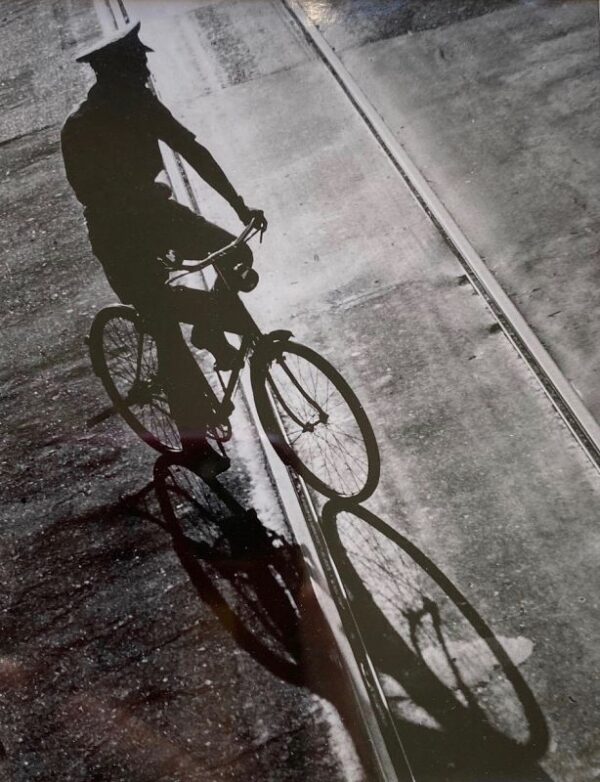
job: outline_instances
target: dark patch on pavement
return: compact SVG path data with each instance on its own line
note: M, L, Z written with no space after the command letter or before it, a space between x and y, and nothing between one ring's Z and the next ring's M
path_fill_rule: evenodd
M16 782L92 782L176 780L339 780L339 763L330 751L328 731L309 691L283 682L243 651L195 591L163 527L154 497L143 491L154 456L119 421L112 419L87 432L84 420L105 407L108 400L91 369L84 338L96 309L114 298L90 254L81 209L66 184L59 146L60 128L67 112L84 96L90 70L71 63L73 52L100 31L91 0L12 0L0 14L3 36L2 55L10 67L0 91L4 187L0 201L3 299L0 373L3 419L0 495L3 513L0 541L0 689L0 777ZM252 70L241 46L228 68L232 80L245 78ZM238 470L238 496L252 491L244 466ZM226 31L214 35L227 46Z
M237 782L243 779L340 779L327 747L328 737L310 718L314 706L307 692L277 680L290 678L270 662L274 655L266 645L282 611L277 599L285 593L268 568L288 557L286 584L296 590L303 588L297 568L299 550L283 541L269 553L270 540L258 551L255 520L252 540L236 546L231 524L226 548L201 546L209 531L196 501L186 506L177 495L169 535L152 483L77 515L40 516L25 502L19 532L3 535L0 577L4 593L10 594L1 616L0 684L7 697L0 701L0 718L7 751L6 763L14 782L57 779L145 782L159 778ZM311 633L321 669L325 660L329 674L324 685L334 683L323 636ZM299 635L291 640L281 623L279 640L299 653L306 651ZM243 487L244 478L228 476L231 489ZM211 529L218 536L221 527L216 518ZM304 611L311 602L302 589ZM311 666L312 654L300 663ZM255 587L265 577L262 590Z
M334 27L344 28L352 41L352 45L357 45L422 31L443 27L492 12L510 6L525 4L526 0L464 0L458 4L455 0L368 0L301 0L301 4L309 17L326 37L329 30Z
M5 76L0 82L0 104L4 108L12 109L17 107L29 100L33 87L33 69L27 68L13 76Z

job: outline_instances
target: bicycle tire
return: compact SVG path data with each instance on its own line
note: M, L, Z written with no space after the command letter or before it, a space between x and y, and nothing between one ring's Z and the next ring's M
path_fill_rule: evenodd
M327 497L362 501L369 497L377 487L380 473L380 456L374 432L364 409L354 392L338 371L324 358L310 348L288 340L279 340L261 344L251 360L251 383L259 419L270 441L280 458L317 491ZM323 389L329 410L325 410L316 398L319 388ZM314 418L318 408L328 418L315 423ZM356 465L356 474L352 460L358 456L362 457L363 465ZM310 369L314 370L312 380L308 376ZM312 421L305 420L308 413L313 417ZM312 435L301 443L303 435ZM294 427L301 426L300 434Z
M158 362L149 356L153 350L154 340L142 327L140 317L134 308L124 305L112 305L102 309L95 317L90 330L89 341L90 357L95 374L99 377L115 409L134 432L147 444L161 453L173 453L181 451L181 443L176 425L172 419L167 400L158 380ZM136 397L136 386L140 394ZM112 339L112 344L109 352L109 343Z

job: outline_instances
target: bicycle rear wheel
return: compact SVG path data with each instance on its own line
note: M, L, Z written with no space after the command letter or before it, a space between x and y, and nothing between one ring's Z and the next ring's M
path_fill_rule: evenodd
M326 496L362 501L372 494L378 483L380 471L380 458L375 435L363 407L348 384L331 364L310 348L290 341L279 341L255 353L251 365L252 388L259 417L267 435L281 459L318 491Z
M102 382L116 410L126 422L142 440L161 453L181 451L181 442L178 430L172 418L166 394L159 379L157 350L155 341L143 328L140 317L133 308L123 305L115 305L104 308L96 315L90 331L89 346L93 369Z

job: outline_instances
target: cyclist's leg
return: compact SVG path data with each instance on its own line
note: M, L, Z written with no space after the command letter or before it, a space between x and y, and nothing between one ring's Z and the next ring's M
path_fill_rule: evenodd
M170 304L179 321L193 325L192 343L198 347L210 350L215 356L218 366L223 369L231 368L237 357L237 352L225 337L224 331L239 334L245 333L249 325L247 312L240 306L237 299L226 301L223 295L181 286L173 286L170 290Z
M224 332L243 333L247 325L235 300L227 300L227 284L219 284L219 279L213 290L209 293L180 286L173 288L173 302L181 322L193 324L192 341L196 346L209 349L216 356L218 365L225 369L231 368L237 354L225 337ZM231 243L235 237L227 231L175 202L168 202L169 218L168 222L169 242L180 257L187 259L199 259ZM247 245L243 244L225 260L218 265L226 280L235 264L241 263L248 267L252 266L253 256Z
M145 295L130 295L130 300L142 317L145 327L156 340L160 377L169 401L170 410L179 431L184 451L202 451L209 447L206 442L205 427L212 411L208 408L205 396L206 381L182 334L177 313L172 305L169 289L165 287L163 290L145 291Z
M211 292L185 287L187 286L180 285L171 287L170 294L170 304L179 322L192 325L192 343L198 347L207 348L217 356L227 352L231 347L225 337L223 328L220 321L218 302Z
M162 199L128 215L119 213L95 215L86 214L89 235L94 253L102 263L112 288L123 302L134 306L144 321L144 325L156 341L160 377L169 401L170 411L180 434L183 449L189 454L195 453L201 461L210 463L214 475L228 466L223 459L211 449L205 438L205 427L209 413L204 394L207 382L182 335L177 314L174 310L169 288L164 285L167 275L153 260L158 253L155 246L168 247L163 240L163 236L168 239L168 200Z

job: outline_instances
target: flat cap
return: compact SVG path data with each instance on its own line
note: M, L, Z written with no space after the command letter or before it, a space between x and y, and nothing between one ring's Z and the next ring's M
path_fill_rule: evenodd
M146 45L139 39L138 35L140 28L140 21L133 23L129 23L126 27L119 30L113 35L98 42L91 47L86 49L76 56L76 61L91 63L95 60L110 56L117 55L132 51L152 52L154 50Z

